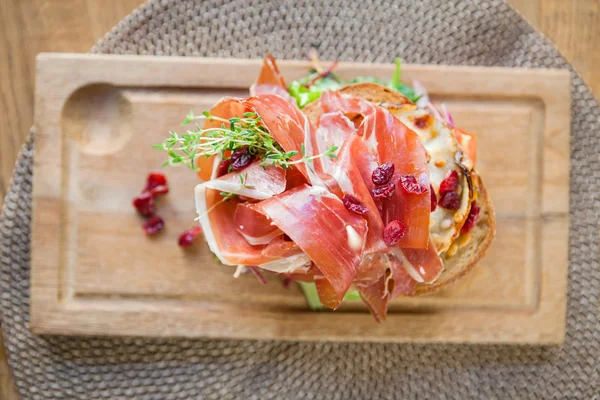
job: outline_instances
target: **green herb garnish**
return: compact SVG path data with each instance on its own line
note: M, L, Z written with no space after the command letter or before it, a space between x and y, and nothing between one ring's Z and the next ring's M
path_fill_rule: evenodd
M200 116L194 114L193 109L181 124L185 126L196 120L220 121L222 126L203 129L195 122L195 130L189 130L184 134L169 132L170 137L160 144L154 145L155 149L162 150L168 152L169 160L162 165L169 165L173 166L186 165L195 170L196 168L195 157L210 157L216 155L223 157L226 151L234 151L240 148L247 148L251 155L257 156L260 160L263 167L278 165L285 169L301 163L309 163L316 159L323 157L336 158L335 153L337 147L333 146L324 153L312 156L305 155L303 150L301 159L291 159L300 153L296 150L284 151L280 144L274 140L262 122L262 118L253 112L244 113L241 117L226 119L215 116L206 111Z

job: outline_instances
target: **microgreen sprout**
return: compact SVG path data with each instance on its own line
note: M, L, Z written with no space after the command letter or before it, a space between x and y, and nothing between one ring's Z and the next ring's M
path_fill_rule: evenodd
M285 169L301 163L309 163L321 157L337 158L335 154L337 147L333 146L322 154L307 156L302 145L302 157L296 160L292 159L300 153L296 150L284 151L280 144L274 140L262 122L262 118L254 112L247 112L238 117L227 119L212 115L207 110L200 115L196 115L192 110L181 124L183 127L197 120L220 121L222 126L203 129L195 122L195 128L183 134L169 132L170 137L161 143L153 146L155 149L167 151L169 158L162 166L170 165L175 166L186 165L196 170L196 157L210 157L218 154L225 159L225 153L246 147L251 155L258 157L263 167L277 165Z

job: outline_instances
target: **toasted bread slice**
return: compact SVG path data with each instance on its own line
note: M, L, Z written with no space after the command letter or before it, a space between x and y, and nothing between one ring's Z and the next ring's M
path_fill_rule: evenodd
M414 296L433 293L449 285L465 275L476 266L486 253L494 239L496 228L495 215L493 205L480 177L473 171L474 196L481 210L476 224L468 234L458 236L447 250L440 254L444 263L445 269L437 280L432 284L420 284L416 286ZM393 115L401 110L416 107L408 98L396 91L379 84L367 82L344 86L340 92L365 99L389 110ZM318 101L306 106L303 110L312 123L316 123L320 113Z

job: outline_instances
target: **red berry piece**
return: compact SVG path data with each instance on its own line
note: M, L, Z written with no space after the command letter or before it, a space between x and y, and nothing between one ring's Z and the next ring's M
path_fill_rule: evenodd
M437 198L434 189L432 185L430 185L431 203L431 212L433 212L436 210L437 206Z
M234 170L240 170L247 166L254 160L254 156L250 153L249 148L243 147L236 150L232 153L231 160L231 165Z
M151 193L147 192L143 192L140 196L135 197L132 202L133 205L140 214L144 216L150 216L154 213L155 207L155 203Z
M180 247L188 247L192 245L194 241L194 239L202 232L201 227L197 226L193 228L186 231L182 234L181 234L179 238L178 243Z
M228 172L229 174L229 168L231 165L231 160L224 160L219 163L216 175L217 175L217 178L227 174Z
M351 212L359 215L363 215L368 213L369 209L355 197L351 195L345 195L342 200L344 205L347 210Z
M153 235L161 231L164 227L164 222L162 218L158 216L154 216L144 223L143 228L144 231L146 235Z
M473 201L469 214L462 228L461 229L461 233L464 234L470 231L475 225L477 221L478 217L480 213L480 208L477 204L476 201Z
M461 200L459 196L456 192L448 192L444 194L443 194L440 199L438 204L442 207L451 210L457 210L459 209L461 204Z
M163 173L157 172L153 172L148 175L147 180L146 186L144 190L144 192L150 192L155 188L159 186L167 186L167 182L166 177Z
M151 189L150 193L152 196L156 196L168 193L169 190L167 186L165 185L159 185Z
M387 199L391 198L393 194L395 189L395 185L393 181L388 184L376 187L372 189L372 194L374 198L381 199Z
M447 175L443 181L441 182L439 192L441 196L449 192L453 192L457 189L458 183L459 178L458 173L456 170L451 170Z
M406 193L413 194L422 194L428 191L427 187L417 182L416 178L412 175L402 175L400 178L400 182L401 186Z
M406 228L404 224L400 221L394 220L389 223L385 228L383 232L383 239L387 246L392 246L398 243L404 236L406 232Z
M375 185L384 185L388 183L391 179L393 175L395 168L394 164L390 163L384 163L375 169L372 174L372 180Z

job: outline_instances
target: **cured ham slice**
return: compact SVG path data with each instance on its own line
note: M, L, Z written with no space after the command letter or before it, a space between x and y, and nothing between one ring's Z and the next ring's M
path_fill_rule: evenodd
M207 188L206 183L196 186L195 193L197 210L205 238L211 250L224 265L234 265L259 266L264 269L280 273L290 273L310 263L310 259L294 244L287 246L271 242L267 245L251 245L236 229L234 218L237 207L242 203L235 198L225 201L219 191Z
M289 190L302 185L308 183L308 182L304 175L296 168L293 167L286 169L286 189L284 190Z
M288 274L293 273L306 267L306 265L310 263L310 258L303 253L301 251L300 253L283 258L272 261L259 265L260 268L263 269L282 274Z
M387 309L390 296L386 289L386 277L382 275L377 282L369 286L363 287L358 287L358 290L362 299L368 307L375 319L379 322L386 319L387 315Z
M268 217L300 247L315 264L332 286L336 294L341 300L353 281L358 267L362 259L367 230L366 222L362 217L353 214L346 210L341 200L324 189L319 187L312 187L304 185L256 204L257 208Z
M226 119L229 119L233 117L238 117L248 110L241 100L230 98L224 98L210 110L210 114L214 116ZM215 157L215 156L208 157L202 156L198 156L195 160L196 167L198 168L197 174L201 181L207 181L211 179ZM204 125L204 129L215 128L221 127L223 122L212 119L206 119Z
M338 308L342 301L344 296L338 294L333 286L329 280L315 267L315 271L313 277L318 296L321 303L323 305L334 310Z
M476 135L466 132L458 128L453 128L458 141L461 145L468 156L472 161L474 166L476 162L476 154L477 140Z
M314 135L315 149L315 154L321 154L325 152L333 146L341 148L346 139L355 134L357 130L349 119L345 115L340 112L323 114L319 119L319 123ZM322 172L328 173L332 173L335 160L327 157L319 159Z
M255 96L263 94L275 94L296 105L295 99L289 95L285 81L279 70L274 57L269 53L264 59L260 73L255 83L250 86L250 95Z
M391 273L388 277L386 284L386 288L390 293L390 300L402 295L409 295L413 294L415 288L418 283L407 271L402 264L394 255L390 259L390 269Z
M282 192L285 188L285 174L282 168L273 166L266 168L261 167L258 162L254 162L241 171L230 173L197 186L195 190L196 206L200 221L208 244L210 248L225 265L260 265L271 262L278 258L285 258L283 255L267 257L262 253L265 246L260 244L268 243L264 237L257 236L258 240L252 243L241 233L239 227L245 223L244 217L249 218L253 216L249 212L245 214L239 214L237 224L235 218L238 206L243 207L242 203L236 198L225 199L220 192L232 193L253 198L266 198ZM260 226L253 226L254 229L260 230ZM251 223L246 223L250 229Z
M297 244L290 240L286 240L282 233L278 236L270 241L263 251L263 256L270 258L289 257L303 252L302 251Z
M199 221L210 249L224 265L261 265L272 260L266 257L261 253L265 246L252 246L236 229L233 218L237 206L240 202L236 198L225 201L218 190L208 189L205 183L196 186L195 190L196 208L199 215Z
M406 228L406 235L396 245L403 248L427 248L429 239L429 224L431 209L431 196L429 192L429 176L426 153L417 135L386 111L385 120L387 126L385 131L381 131L377 128L380 164L391 163L395 166L395 173L392 179L396 182L395 191L391 198L382 201L382 217L385 225L396 220L402 222ZM408 193L402 186L400 180L403 175L413 176L416 180L426 190L420 193Z
M312 261L304 268L300 268L291 273L281 274L282 277L295 281L304 282L314 282L314 270Z
M289 103L283 98L277 95L271 94L265 94L247 99L244 103L258 115L262 118L262 122L274 139L280 144L284 151L298 151L298 154L291 158L294 162L302 158L300 151L304 143L306 132L310 132L312 127L306 116L295 106ZM307 169L305 163L298 163L293 167L298 169L306 179L310 182L310 177Z
M354 283L357 288L370 286L378 282L381 277L385 276L386 271L390 270L392 265L388 254L373 254L371 255L365 256L359 267Z
M255 161L245 168L239 171L235 171L213 180L206 182L208 188L239 195L258 200L269 198L284 191L286 186L285 172L280 166L272 166L265 168L261 167L259 161Z
M432 283L437 279L444 269L444 265L434 246L430 243L426 249L414 249L408 248L400 249L396 247L392 248L393 253L406 270L406 271L416 282Z
M412 175L423 188L429 188L429 181L426 152L417 135L383 108L361 99L343 95L338 92L327 92L321 97L322 111L326 113L337 110L347 115L363 115L358 130L358 135L365 141L368 150L376 159L378 164L391 163L395 165L395 174L393 179L396 184L392 197L382 201L381 213L384 225L396 220L402 222L407 228L406 233L398 243L398 247L423 248L428 247L429 231L430 205L431 198L428 190L421 193L407 193L400 183L400 177L404 175Z
M368 226L367 240L365 250L366 254L381 252L389 252L389 249L383 241L383 231L384 227L383 222L376 205L356 163L366 151L366 145L359 136L355 135L346 140L338 153L338 158L333 165L334 177L344 194L352 195L370 210L363 217L367 220Z
M268 244L273 241L276 237L280 236L284 233L265 216L256 210L254 204L250 203L239 203L236 207L234 218L234 223L237 231L252 245L257 245Z

